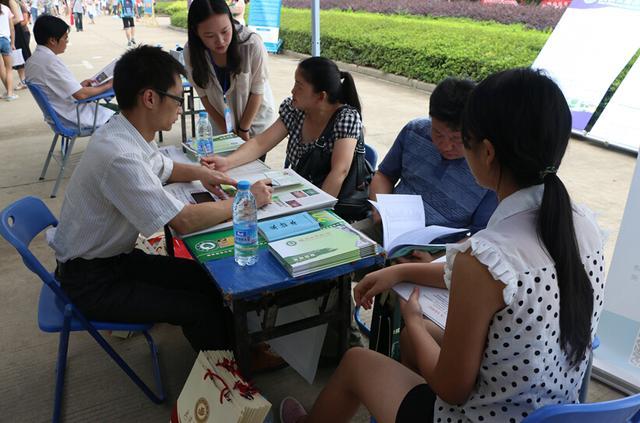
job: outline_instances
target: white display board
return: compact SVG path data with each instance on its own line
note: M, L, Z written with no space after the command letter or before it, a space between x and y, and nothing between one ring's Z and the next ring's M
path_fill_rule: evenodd
M640 60L637 60L613 96L589 133L588 136L615 146L634 152L638 152L640 145Z
M640 46L640 0L574 0L565 12L542 50L531 67L545 70L560 86L569 104L572 113L574 130L583 131L604 95L609 87Z
M600 320L598 331L600 346L594 353L594 375L608 383L628 393L640 392L640 249L637 244L640 239L640 163L637 162L614 253L608 275L605 289L604 308Z

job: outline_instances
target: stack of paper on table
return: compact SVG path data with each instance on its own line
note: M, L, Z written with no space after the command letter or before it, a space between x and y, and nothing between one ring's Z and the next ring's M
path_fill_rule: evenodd
M383 237L383 245L388 254L388 258L395 258L407 255L413 250L419 250L432 252L444 249L446 244L432 244L433 240L450 235L467 233L469 229L461 228L451 228L437 225L425 226L425 218L422 197L418 195L384 194L377 194L377 202L370 201L377 209L382 219Z
M326 193L290 169L285 169L287 176L294 178L297 183L283 187L274 187L274 192L272 196L272 202L258 210L258 221L304 211L326 208L331 208L337 202L336 198ZM175 183L167 185L164 188L185 204L195 203L192 193L205 192L206 190L199 181L185 183ZM235 179L257 180L267 178L264 170L257 174L236 175L237 169L233 169L226 173ZM230 220L184 236L188 236L232 227L234 223ZM216 196L214 200L220 200Z
M203 233L183 238L184 243L186 244L194 258L200 262L204 262L233 256L234 252L234 236L232 227L223 230L212 232ZM315 210L309 212L309 215L318 223L320 230L347 223L342 219L330 210ZM267 246L267 242L261 234L258 238L259 248L263 248Z
M377 244L367 237L347 224L343 224L326 229L269 243L269 248L272 253L292 276L296 277L359 260L377 254Z

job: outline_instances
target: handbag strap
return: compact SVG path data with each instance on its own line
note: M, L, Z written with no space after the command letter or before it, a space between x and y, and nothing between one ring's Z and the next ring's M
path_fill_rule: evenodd
M323 149L326 145L325 138L330 135L333 128L339 112L343 110L347 106L342 106L338 107L327 123L319 137L314 141L314 148L318 148ZM319 142L322 141L322 144Z
M336 110L329 120L327 124L323 130L320 136L315 140L314 144L314 148L324 149L326 145L325 139L329 136L333 130L338 114L348 106L346 105L342 105ZM364 142L364 138L362 131L358 139L354 154L365 154ZM320 140L322 142L320 145Z

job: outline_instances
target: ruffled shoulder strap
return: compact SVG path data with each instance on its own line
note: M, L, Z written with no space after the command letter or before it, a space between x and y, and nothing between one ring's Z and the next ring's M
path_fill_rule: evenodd
M503 298L506 305L510 304L516 294L518 277L516 272L504 257L501 251L492 242L479 236L482 233L479 233L461 243L453 244L447 244L446 255L446 263L444 273L444 281L448 289L450 289L453 264L456 256L459 252L465 252L471 247L471 254L481 263L486 266L494 279L502 282L506 285L503 291Z

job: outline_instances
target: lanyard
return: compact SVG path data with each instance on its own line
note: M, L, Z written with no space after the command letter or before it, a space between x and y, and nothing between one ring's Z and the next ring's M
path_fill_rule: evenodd
M209 55L212 64L214 68L214 71L216 78L220 84L222 89L224 108L224 115L226 130L227 134L233 132L234 126L234 121L227 99L226 93L229 87L230 83L230 76L227 71L227 78L224 74L221 82L219 76L219 70L221 70L215 63L211 55Z

